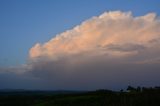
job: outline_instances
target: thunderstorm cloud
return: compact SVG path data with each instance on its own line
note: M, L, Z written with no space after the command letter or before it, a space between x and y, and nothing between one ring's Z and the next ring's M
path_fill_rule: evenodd
M99 16L95 16L85 21L71 29L57 35L47 42L43 44L39 43L35 44L29 51L29 60L25 67L25 71L18 75L25 74L34 77L38 79L43 79L48 83L48 87L58 89L89 89L110 88L114 88L126 86L130 84L133 85L137 85L152 86L160 84L160 78L159 80L160 72L160 20L158 16L154 13L149 13L143 16L133 16L131 12L113 11L103 13ZM45 82L38 81L44 84Z

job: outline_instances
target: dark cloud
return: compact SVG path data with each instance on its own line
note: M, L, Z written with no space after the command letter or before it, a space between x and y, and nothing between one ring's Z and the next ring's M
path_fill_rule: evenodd
M124 52L131 51L139 51L145 49L144 45L134 44L124 44L120 45L116 44L110 44L106 46L107 49L115 51L120 51Z
M160 67L159 63L140 64L134 63L130 60L126 61L126 59L112 58L108 58L110 57L104 55L102 56L81 57L81 59L76 57L64 58L62 60L56 61L41 61L41 63L32 63L33 67L32 71L30 71L31 74L41 79L45 79L47 81L57 89L87 89L95 89L104 88L119 89L122 87L129 85L134 85L136 86L141 85L150 86L159 85L160 81L159 78L160 72L158 71Z

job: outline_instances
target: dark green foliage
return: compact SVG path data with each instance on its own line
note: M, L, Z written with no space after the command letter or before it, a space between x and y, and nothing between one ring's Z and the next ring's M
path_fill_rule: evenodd
M45 92L41 93L36 93L32 92L32 94L24 94L26 93L20 94L15 94L17 93L10 95L6 94L0 95L0 106L160 106L160 89L159 87L151 88L147 88L143 87L141 90L141 87L133 88L135 87L130 87L132 90L130 92L126 92L122 90L120 92L116 92L108 90L99 90L91 92L72 93L70 94L53 94L52 92L50 95L48 91L45 95Z

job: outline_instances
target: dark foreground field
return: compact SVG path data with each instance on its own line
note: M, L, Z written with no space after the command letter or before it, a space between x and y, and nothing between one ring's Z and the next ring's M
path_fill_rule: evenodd
M142 90L137 88L137 89L130 88L127 92L119 91L121 92L115 92L107 90L99 90L91 92L69 92L65 91L61 92L43 91L11 91L13 92L1 91L0 94L0 106L160 106L160 89L158 88L146 88Z

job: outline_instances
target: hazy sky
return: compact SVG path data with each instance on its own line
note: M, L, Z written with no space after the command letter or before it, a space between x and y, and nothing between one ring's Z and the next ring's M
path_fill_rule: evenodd
M160 78L159 80L160 72L160 24L160 0L0 0L0 59L0 88L15 88L38 89L80 89L87 90L103 88L116 89L122 88L130 84L136 86L140 85L145 86L153 86L160 85Z

